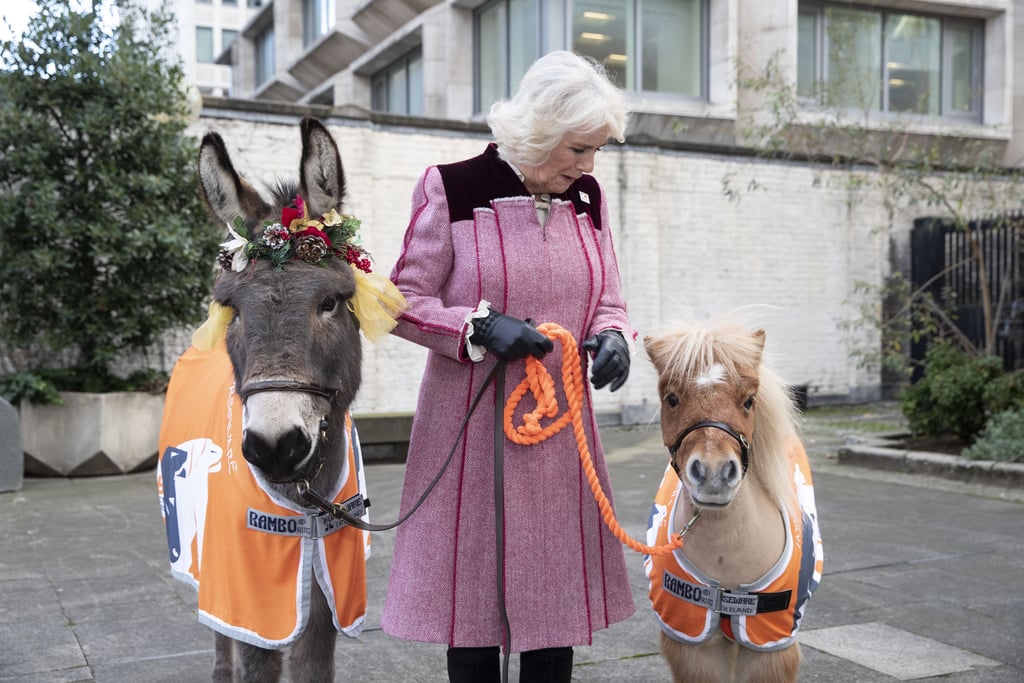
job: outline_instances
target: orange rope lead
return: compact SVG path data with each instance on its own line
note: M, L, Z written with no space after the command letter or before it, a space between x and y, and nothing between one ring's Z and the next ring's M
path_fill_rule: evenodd
M559 411L553 380L540 360L531 356L526 359L526 376L509 396L504 409L504 431L509 440L520 445L531 445L539 443L559 432L571 421L575 432L581 462L592 491L606 525L617 539L632 550L649 555L663 555L682 547L683 541L681 535L675 534L670 543L659 546L645 545L630 537L618 522L611 505L601 487L590 453L583 424L582 405L584 393L582 369L577 343L571 333L555 323L543 323L536 329L562 346L562 377L568 408L558 419L545 426L540 425L543 418L555 419ZM523 415L523 424L513 427L513 416L516 408L529 389L537 403L535 410Z

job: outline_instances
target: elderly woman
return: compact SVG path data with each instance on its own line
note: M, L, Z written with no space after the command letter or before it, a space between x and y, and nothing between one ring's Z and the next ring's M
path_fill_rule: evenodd
M569 331L593 357L589 375L594 388L618 389L626 379L636 334L629 324L621 291L609 211L602 188L591 175L596 154L610 138L623 142L627 115L623 97L598 64L568 52L553 52L538 60L527 72L515 97L494 104L487 119L496 140L474 159L427 168L414 190L410 223L391 278L409 302L393 333L430 349L412 430L402 503L403 513L415 503L442 466L471 402L497 359L505 360L511 389L523 378L525 357L541 358L552 378L561 378L561 353L530 323L554 322ZM398 529L382 625L386 633L405 639L446 644L450 681L499 681L499 646L520 654L521 681L569 681L573 646L591 643L592 632L629 617L634 609L621 545L605 527L582 468L572 428L536 445L516 445L503 436L503 546L496 548L494 409L507 401L490 387L464 430L453 462L422 507ZM606 465L591 404L590 386L584 386L584 423L601 486L610 493ZM503 567L500 593L497 566ZM560 407L567 404L559 386Z

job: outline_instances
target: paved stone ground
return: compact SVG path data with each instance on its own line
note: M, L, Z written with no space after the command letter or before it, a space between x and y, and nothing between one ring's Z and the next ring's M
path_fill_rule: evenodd
M800 683L927 681L950 683L1018 683L1024 675L1024 489L840 464L837 451L869 435L900 428L892 405L809 413L804 437L811 455L826 555L825 578L810 605L802 634L805 658ZM212 634L196 622L194 590L170 577L153 472L136 475L79 479L25 479L23 490L0 495L0 681L38 682L89 681L120 683L209 681L213 663ZM443 647L394 640L378 629L395 533L383 531L373 536L373 556L369 562L369 608L365 631L358 639L341 639L335 652L339 680L445 682ZM627 551L637 612L629 619L595 635L593 645L576 649L574 681L669 681L667 671L657 652L657 625L649 611L640 556ZM642 538L650 502L666 461L657 426L603 429L619 517L630 535ZM376 522L394 520L404 467L400 464L369 466L367 476ZM512 657L510 680L517 680L517 661Z

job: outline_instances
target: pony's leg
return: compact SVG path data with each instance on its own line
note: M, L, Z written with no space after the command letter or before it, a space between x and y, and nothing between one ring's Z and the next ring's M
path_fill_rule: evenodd
M225 635L214 632L215 644L215 665L212 678L213 683L232 683L233 677L233 640Z
M757 652L743 648L737 662L737 676L736 680L740 683L796 683L799 669L802 659L801 651L797 643L783 650L770 652Z
M675 683L713 682L726 682L732 680L737 651L737 646L719 633L701 645L684 644L674 640L662 632L661 637L661 652L668 663Z
M314 579L311 595L310 619L302 635L291 648L289 667L292 683L321 683L334 680L334 656L337 633L333 623L333 617L325 597Z
M276 683L280 678L282 670L282 655L280 651L262 648L235 640L234 680L238 683Z

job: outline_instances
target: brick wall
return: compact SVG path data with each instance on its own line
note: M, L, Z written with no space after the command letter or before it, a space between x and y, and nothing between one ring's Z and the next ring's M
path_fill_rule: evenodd
M837 331L837 320L853 315L848 305L856 279L878 284L888 269L891 231L879 229L891 225L909 232L910 218L890 217L879 197L849 188L841 171L824 172L804 164L625 145L600 152L595 173L608 194L620 266L631 319L641 336L689 317L708 318L744 308L754 324L765 328L774 366L789 383L809 385L810 403L870 400L880 395L879 374L859 369L849 355L850 334ZM348 198L345 210L362 219L364 241L382 272L389 272L396 259L409 215L411 190L427 165L457 160L479 153L490 137L479 127L450 130L383 125L363 120L332 118L326 120L338 143L347 174ZM238 170L256 183L297 176L300 151L297 115L269 115L247 118L208 110L192 129L197 136L213 128L222 134ZM390 338L365 348L364 382L355 407L358 413L412 412L426 351L403 340ZM597 392L597 411L642 424L654 419L657 403L655 373L640 347L628 382L618 393ZM183 350L169 342L167 352L172 359ZM740 192L731 198L723 189L726 183ZM174 342L188 343L185 335Z

